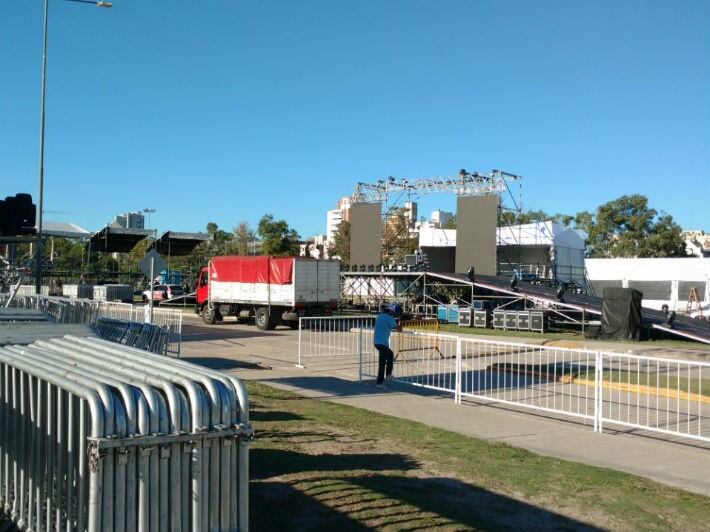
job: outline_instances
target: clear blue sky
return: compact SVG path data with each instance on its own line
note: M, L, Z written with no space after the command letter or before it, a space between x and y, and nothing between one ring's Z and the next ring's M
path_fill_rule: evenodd
M499 168L524 175L522 194L525 208L574 213L631 192L649 195L651 206L671 213L683 227L710 227L710 3L705 0L474 1L360 0L356 1L116 0L111 10L59 0L50 0L47 101L45 210L47 219L73 221L94 231L122 211L153 207L153 224L161 229L198 230L211 220L228 229L244 218L254 224L265 211L284 218L304 236L325 230L325 212L356 183L389 176L412 177L454 174L461 168L484 171ZM0 194L36 193L42 13L42 0L1 0L0 5ZM455 206L453 197L438 194L421 202L421 211Z

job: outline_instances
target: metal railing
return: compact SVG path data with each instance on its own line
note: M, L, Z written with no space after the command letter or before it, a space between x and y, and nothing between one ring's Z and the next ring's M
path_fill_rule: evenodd
M600 433L605 426L629 427L678 437L710 442L710 363L589 350L496 341L445 334L403 332L391 335L390 346L396 355L393 374L394 381L453 394L456 404L468 399L506 404L522 409L545 412L588 422ZM379 357L373 345L373 322L359 326L343 318L329 318L328 329L303 327L305 323L318 323L319 318L303 318L299 339L299 353L309 357L333 357L358 367L359 380L377 377Z
M575 381L579 373L590 374L593 383L597 361L597 353L593 351L536 345L460 338L460 382L457 401L464 397L480 399L595 421L595 388Z
M239 379L191 364L96 339L69 337L0 349L0 510L21 529L98 531L161 530L248 530L248 443L252 434L248 417L248 396Z
M167 327L153 324L99 317L95 322L94 326L101 338L117 343L160 354L166 354L168 345L169 333Z
M16 308L33 308L41 310L53 318L55 323L72 324L95 324L99 318L104 318L145 323L149 321L147 306L135 306L129 303L80 299L73 299L62 297L29 295L15 298L12 302L12 306ZM168 331L166 349L166 353L174 354L180 356L181 349L182 321L183 316L181 309L153 308L153 325L166 327Z
M355 355L362 351L375 353L374 347L361 345L358 331L364 328L373 328L376 316L371 315L361 316L343 316L303 317L299 318L298 350L298 366L302 368L307 358L317 357L350 356Z
M598 404L600 429L602 424L618 425L710 442L710 362L689 361L606 352L598 352L600 370L595 381L599 398ZM587 386L592 386L591 376L585 375L579 378L584 379Z

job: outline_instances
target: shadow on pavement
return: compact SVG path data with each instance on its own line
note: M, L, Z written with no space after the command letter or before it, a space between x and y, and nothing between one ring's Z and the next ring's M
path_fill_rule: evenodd
M192 363L204 366L211 369L218 370L246 369L251 370L266 370L271 369L257 363L242 361L230 358L216 357L181 357L181 360Z
M288 377L265 380L266 385L271 382L319 392L336 397L347 397L369 395L379 395L397 392L402 392L414 395L430 397L452 397L453 394L396 382L384 389L376 387L374 379L368 379L361 382L342 379L336 377L316 376L305 376L303 377Z

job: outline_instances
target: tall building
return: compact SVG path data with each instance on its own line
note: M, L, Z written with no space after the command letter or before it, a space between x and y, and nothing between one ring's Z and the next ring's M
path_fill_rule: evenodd
M111 227L133 229L145 229L145 219L143 213L136 211L127 213L116 215L114 221L108 225Z
M436 210L431 212L431 221L438 225L438 227L442 227L446 225L450 221L453 219L453 213L446 211Z
M416 202L405 202L403 212L407 220L408 224L410 228L414 228L417 218L418 207Z
M340 199L336 204L336 208L331 210L327 211L326 237L329 242L332 242L339 225L343 221L349 221L349 212L351 205L351 198L346 196Z

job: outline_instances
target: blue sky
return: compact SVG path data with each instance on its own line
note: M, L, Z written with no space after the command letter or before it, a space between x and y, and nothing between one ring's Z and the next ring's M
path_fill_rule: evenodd
M704 0L471 1L365 0L352 1L116 0L111 10L59 0L50 0L47 100L45 219L72 221L94 231L118 212L155 207L152 223L160 229L199 230L210 220L228 229L244 218L254 224L265 211L285 219L304 236L325 230L325 212L356 183L389 176L414 177L456 174L459 168L483 171L499 168L523 175L522 196L525 208L574 213L625 194L646 193L653 207L671 213L682 226L710 228L710 3ZM42 0L3 0L0 4L0 195L36 191L42 14ZM455 206L453 196L438 195L420 199L420 212Z

